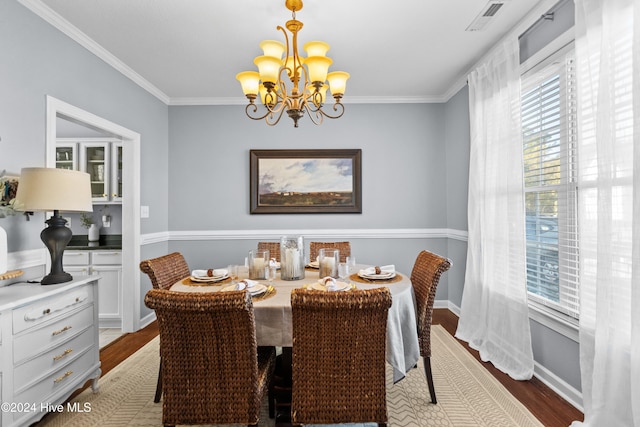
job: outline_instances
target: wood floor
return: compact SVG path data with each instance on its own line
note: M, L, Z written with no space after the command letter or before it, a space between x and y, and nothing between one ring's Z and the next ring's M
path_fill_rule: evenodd
M477 351L469 348L465 343L461 342L469 352L475 356L486 368L492 374L547 427L567 427L575 420L583 421L583 414L555 393L535 377L529 381L516 381L496 369L489 363L481 362ZM157 322L156 322L137 332L125 335L108 345L100 351L103 375L108 372L151 340L158 334ZM433 324L440 324L450 333L454 335L457 325L458 318L451 311L444 309L435 309L433 317Z

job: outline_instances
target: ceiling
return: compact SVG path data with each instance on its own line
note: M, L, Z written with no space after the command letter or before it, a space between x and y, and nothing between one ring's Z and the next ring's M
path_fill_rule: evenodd
M240 71L256 69L252 58L261 54L258 43L265 38L283 41L284 37L276 28L292 18L283 0L19 0L25 5L76 39L168 104L239 104L247 102L234 75ZM328 54L334 61L330 71L343 70L351 73L343 102L443 102L459 90L472 66L498 41L543 1L525 0L503 0L504 4L482 31L464 31L488 5L487 0L408 0L400 1L360 0L305 0L303 9L295 17L305 24L299 35L299 46L310 40L322 40L332 45Z

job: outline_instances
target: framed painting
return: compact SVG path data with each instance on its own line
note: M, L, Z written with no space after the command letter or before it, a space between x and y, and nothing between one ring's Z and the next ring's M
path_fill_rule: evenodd
M301 149L299 150L250 150L250 214L285 213L361 213L361 149Z

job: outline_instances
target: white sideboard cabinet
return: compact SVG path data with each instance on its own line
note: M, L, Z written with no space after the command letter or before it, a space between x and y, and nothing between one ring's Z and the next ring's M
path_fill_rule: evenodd
M95 393L98 388L98 379L101 374L99 353L97 277L77 276L73 281L56 285L25 284L21 283L0 288L0 396L2 403L0 422L1 427L27 426L39 420L52 408L62 405L64 410L74 410L63 405L66 399L89 379L93 379L92 386Z

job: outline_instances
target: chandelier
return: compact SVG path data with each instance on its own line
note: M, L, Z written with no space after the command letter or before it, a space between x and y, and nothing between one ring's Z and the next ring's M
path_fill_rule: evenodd
M299 55L297 36L304 24L294 18L303 5L301 0L285 0L285 5L292 13L292 20L287 21L286 26L292 36L292 42L290 46L288 34L282 26L276 27L283 32L286 44L272 40L261 41L260 46L265 55L255 57L254 62L259 71L245 71L237 74L236 79L240 81L243 91L249 102L245 109L247 116L255 121L264 119L269 126L277 124L285 111L294 122L294 127L298 127L298 120L307 113L314 124L318 125L322 123L324 117L335 119L344 115L344 107L341 101L350 74L342 71L327 72L333 61L326 55L330 45L320 41L312 41L304 44L304 49L307 54L306 59ZM336 102L333 105L333 115L325 111L324 105L328 89ZM255 101L258 95L265 109L264 114L259 112Z

